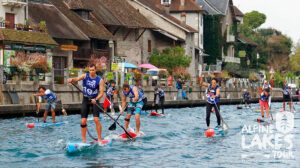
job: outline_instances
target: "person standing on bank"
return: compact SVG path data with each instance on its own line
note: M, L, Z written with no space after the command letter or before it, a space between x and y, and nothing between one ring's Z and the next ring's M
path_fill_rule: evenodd
M84 97L83 95L83 97L81 109L81 126L82 140L85 144L86 142L87 122L88 113L91 105L93 109L93 113L94 121L96 125L96 129L98 138L98 142L101 143L102 139L101 135L102 131L102 127L101 123L99 119L99 114L100 110L96 105L103 96L104 94L104 81L101 77L96 74L96 67L94 64L90 64L92 65L89 65L89 72L85 73L78 77L74 78L69 78L67 83L71 83L75 82L80 81L82 80Z
M161 87L157 86L156 86L154 90L154 104L156 112L158 113L158 107L160 103L160 106L162 110L162 114L164 114L164 107L165 95L164 91Z
M207 102L206 105L206 119L207 129L210 129L210 116L212 109L213 108L214 108L217 119L217 124L219 124L215 127L218 129L222 129L221 124L220 108L220 88L218 84L217 85L217 80L214 78L213 77L210 84L205 83L201 83L201 86L205 86L208 87L206 91Z
M43 117L43 122L46 123L47 115L48 117L48 112L51 111L52 117L52 122L55 123L55 115L56 103L57 97L55 93L50 90L45 88L46 87L40 86L38 89L38 93L32 95L37 96L39 96L39 100L37 104L37 112L38 110L39 112L42 101L43 98L46 102L46 108Z

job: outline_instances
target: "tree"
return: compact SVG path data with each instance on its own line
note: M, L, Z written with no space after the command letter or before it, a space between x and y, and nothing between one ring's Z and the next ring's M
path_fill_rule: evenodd
M189 67L189 66L191 62L191 57L185 55L185 51L184 48L177 46L178 47L167 48L160 52L158 50L154 50L151 56L150 57L149 62L154 65L162 68L166 68L169 72L172 72L175 68L182 67L184 68Z
M266 19L266 15L257 11L253 11L248 13L247 12L244 16L244 19L243 20L244 24L248 27L253 30L258 28L259 27L264 23L265 23Z
M300 43L298 43L295 50L294 54L290 57L290 63L289 61L291 69L291 70L297 73L300 73Z

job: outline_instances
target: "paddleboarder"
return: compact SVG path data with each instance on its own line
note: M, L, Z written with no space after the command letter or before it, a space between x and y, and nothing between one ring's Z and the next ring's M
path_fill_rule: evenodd
M114 80L110 80L110 81L106 83L106 95L105 99L103 103L103 106L104 112L107 112L108 107L110 107L112 109L114 98L114 94L116 94L116 86L115 88L116 82Z
M127 114L125 118L125 129L129 129L128 128L130 121L131 116L134 115L135 117L136 125L136 129L135 131L138 136L140 133L140 125L141 125L140 121L140 117L141 111L143 107L144 103L143 102L144 95L137 86L135 86L127 84L123 84L122 104L122 109L125 109L126 105L126 98L128 97L130 100L127 107Z
M162 110L162 114L164 114L164 107L165 95L164 91L161 87L157 86L156 86L154 90L154 106L157 113L158 113L158 108L159 104Z
M46 87L40 86L38 89L38 93L32 95L37 96L39 96L39 99L37 105L37 112L38 110L39 112L42 101L43 100L47 101L46 102L46 106L45 111L43 117L43 122L46 123L47 115L48 117L48 112L51 111L52 117L52 122L55 123L55 115L56 103L57 97L55 93L49 89L44 88Z
M269 111L270 106L269 105L270 90L268 89L264 89L260 96L260 100L259 100L261 115L263 121L264 119L264 111L266 111L267 118L268 120L270 116Z
M291 112L292 110L292 106L291 91L291 87L289 87L286 80L285 80L283 84L283 88L282 86L283 92L283 111L285 111L285 106L287 101L290 109Z
M202 81L201 85L204 86L208 87L206 91L207 102L206 105L206 120L207 128L210 129L210 116L212 109L213 107L217 118L217 124L219 124L215 127L218 129L222 129L221 124L220 108L220 88L218 84L217 83L217 79L213 78L210 84L204 83Z
M90 64L92 65L89 65L89 72L85 73L78 77L74 78L70 78L68 79L68 83L73 83L82 80L84 97L83 95L83 97L81 109L81 128L82 140L85 144L86 143L87 121L87 119L90 107L92 106L93 112L94 121L96 125L97 137L98 142L102 144L102 139L101 135L102 131L102 126L99 117L100 108L96 105L103 96L104 94L104 81L101 77L96 74L96 67L94 64Z

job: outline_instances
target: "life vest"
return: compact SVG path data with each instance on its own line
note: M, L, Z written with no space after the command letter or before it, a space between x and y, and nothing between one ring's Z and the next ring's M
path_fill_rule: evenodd
M221 88L217 85L216 86L215 88L212 88L210 84L207 90L206 89L207 102L211 104L214 104L220 102L220 96L213 98L210 96L215 95L217 94L217 89Z
M48 89L45 91L45 95L41 97L48 102L54 102L55 101L57 97L56 96L53 92Z
M123 90L123 95L126 97L130 98L130 101L132 101L132 100L135 96L133 90L133 88L136 86L130 85L129 87L129 91L127 93L124 91ZM138 102L143 100L144 96L143 90L142 92L138 87Z
M101 77L97 75L95 78L91 78L89 73L86 73L86 76L83 81L83 89L84 95L85 97L94 98L98 96L99 92L99 86L101 79Z

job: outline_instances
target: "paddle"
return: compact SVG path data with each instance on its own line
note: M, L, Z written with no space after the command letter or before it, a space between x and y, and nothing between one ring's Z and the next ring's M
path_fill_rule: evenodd
M115 121L109 128L109 130L112 130L110 131L115 130L116 130L116 122L123 113L121 112L123 111L121 105L119 105L120 114L118 116ZM126 107L125 106L125 108L126 108Z
M38 121L39 123L39 116L38 113L39 115L39 110L37 106L37 102L36 97L35 95L34 98L36 109L36 113Z
M118 124L124 131L129 138L129 139L133 141L133 138L132 137L126 130L123 126L119 124L120 123L116 121L112 116L107 113L104 113L115 122L117 123L115 124ZM84 93L79 87L72 82L70 83L75 87L82 93ZM102 107L97 103L95 104L100 110L104 111Z
M222 123L222 127L223 131L227 131L229 128L228 124L226 123L221 115L221 112L218 107L215 101L214 101L216 109L219 111L220 116Z
M271 96L269 96L269 103L268 101L269 107L269 112L271 116L272 121L273 119L273 117L271 111Z
M293 101L292 91L291 90L290 95L291 101L294 112L296 112L296 111Z

